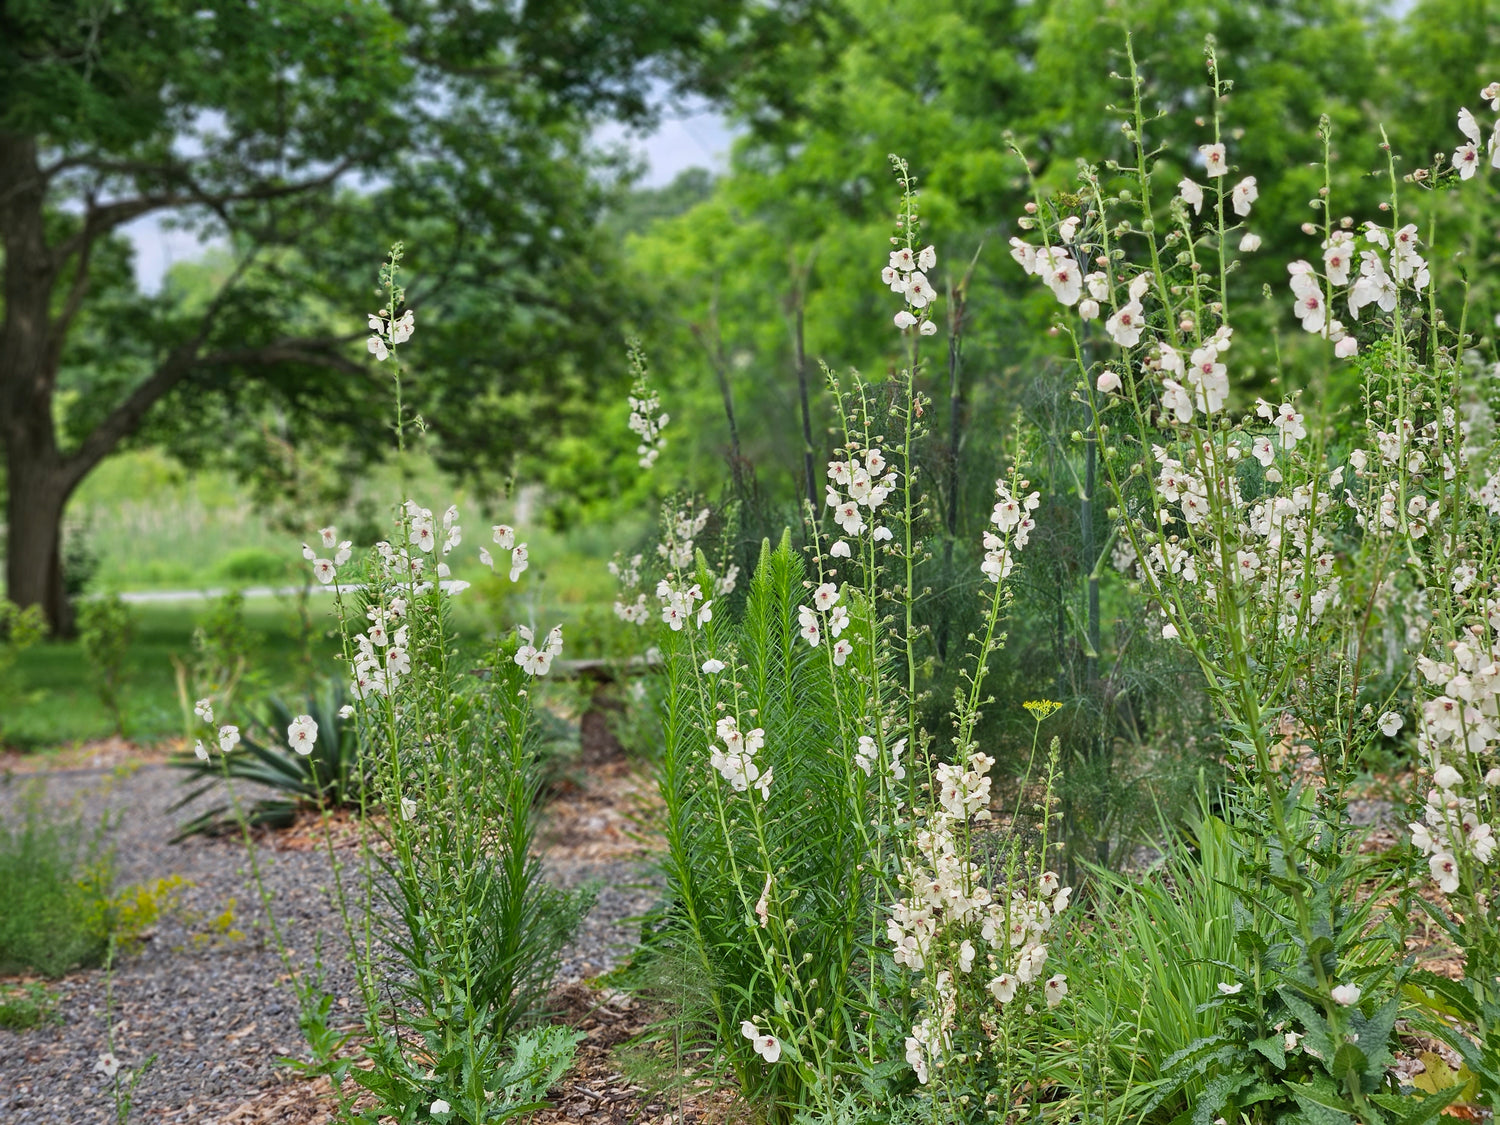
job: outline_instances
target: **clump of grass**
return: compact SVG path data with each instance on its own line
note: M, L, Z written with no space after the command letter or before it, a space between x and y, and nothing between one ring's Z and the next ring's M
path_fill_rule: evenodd
M55 1009L55 997L39 982L30 981L13 984L0 985L0 1028L19 1031L37 1027L49 1022L60 1022L60 1018Z
M59 815L45 803L43 786L34 783L25 789L9 811L0 816L0 901L6 904L0 915L0 973L32 972L54 978L74 968L101 964L105 957L116 912L110 903L115 866L105 819L91 826L84 815Z

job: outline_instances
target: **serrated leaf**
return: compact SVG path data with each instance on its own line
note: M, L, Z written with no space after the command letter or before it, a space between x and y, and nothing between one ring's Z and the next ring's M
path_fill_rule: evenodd
M1312 1125L1354 1125L1355 1120L1347 1111L1346 1103L1329 1084L1319 1083L1299 1084L1287 1082L1286 1087L1296 1101L1303 1117Z
M1214 1119L1227 1100L1241 1089L1253 1083L1255 1077L1249 1073L1241 1073L1236 1075L1221 1075L1208 1082L1199 1098L1192 1117L1192 1125L1212 1125Z
M1324 1016L1318 1012L1300 996L1284 986L1277 989L1277 993L1303 1026L1308 1046L1324 1058L1332 1058L1335 1052L1330 1029Z
M1251 1041L1249 1045L1252 1049L1257 1051L1273 1063L1279 1069L1284 1069L1286 1065L1286 1058L1284 1037L1278 1033L1267 1037Z
M1464 1094L1464 1087L1459 1084L1422 1099L1410 1113L1395 1120L1394 1125L1425 1125L1440 1115L1442 1111Z

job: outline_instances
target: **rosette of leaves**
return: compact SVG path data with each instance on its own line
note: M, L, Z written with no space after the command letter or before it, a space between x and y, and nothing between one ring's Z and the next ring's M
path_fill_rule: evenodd
M241 743L225 759L215 753L203 761L190 754L181 755L171 764L187 773L184 783L195 787L170 810L181 809L226 780L249 783L274 790L277 794L258 799L244 811L250 826L289 827L300 809L323 808L330 810L358 808L368 779L359 733L352 715L348 721L339 716L346 699L342 687L332 686L318 696L306 698L295 706L275 697L267 701L260 716L243 731ZM217 835L234 827L232 804L228 802L209 808L183 826L175 841L196 834ZM287 745L286 730L300 713L310 715L317 724L317 738L309 755L298 754Z

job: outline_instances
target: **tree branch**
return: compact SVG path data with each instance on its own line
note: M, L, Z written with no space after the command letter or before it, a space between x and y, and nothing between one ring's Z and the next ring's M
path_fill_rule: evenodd
M73 255L82 253L102 234L153 211L197 205L210 208L227 220L226 207L231 203L277 199L305 193L330 185L352 167L352 162L345 160L321 176L291 184L267 185L235 192L213 193L201 190L185 172L166 166L140 166L137 171L157 170L168 179L182 179L186 190L150 193L89 208L81 229L57 247L55 260L60 268Z

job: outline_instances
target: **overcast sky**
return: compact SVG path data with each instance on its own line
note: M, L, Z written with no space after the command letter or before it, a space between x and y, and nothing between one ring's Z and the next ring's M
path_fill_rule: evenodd
M704 167L716 172L724 169L733 135L721 115L690 107L683 110L665 112L658 127L646 134L637 134L613 124L602 127L595 135L601 145L626 144L644 159L647 169L642 181L643 187L663 187L688 167ZM139 284L149 292L156 292L171 264L199 256L204 246L189 232L162 229L159 216L147 216L123 228L136 247L135 270Z

